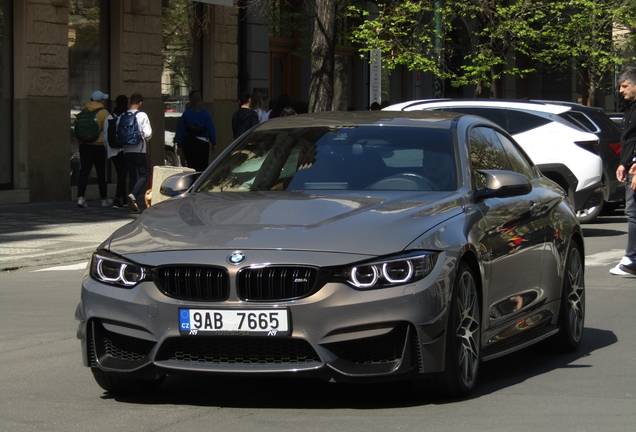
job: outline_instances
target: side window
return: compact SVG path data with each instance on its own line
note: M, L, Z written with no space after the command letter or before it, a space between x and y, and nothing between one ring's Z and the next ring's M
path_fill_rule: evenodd
M515 110L508 110L509 114L513 121L515 127L507 128L503 127L504 130L510 134L513 135L531 130L552 122L549 119L541 117L541 116L524 112Z
M496 131L495 133L499 139L502 144L511 164L513 171L523 174L531 181L535 176L531 165L521 152L520 153L513 143L504 135Z
M481 108L477 107L472 108L468 107L455 107L451 108L445 108L444 111L458 112L460 113L472 115L479 116L491 121L507 131L509 124L506 110L504 109Z
M476 127L471 130L469 136L471 163L473 170L477 189L481 189L485 187L485 180L483 176L476 171L480 169L512 170L511 164L501 143L496 135L494 130L486 127Z

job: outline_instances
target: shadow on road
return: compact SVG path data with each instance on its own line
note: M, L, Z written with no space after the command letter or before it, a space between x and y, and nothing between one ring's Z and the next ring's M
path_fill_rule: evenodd
M445 400L431 391L422 391L409 382L364 384L329 383L315 379L300 378L296 379L275 377L204 377L192 375L169 376L162 387L154 395L138 396L112 396L105 394L102 398L112 398L123 403L164 405L183 405L239 408L332 409L380 409L449 403L457 400ZM568 368L585 368L592 367L579 360L590 356L593 352L607 347L617 342L616 336L610 331L586 327L583 341L578 351L570 354L557 354L549 352L542 346L532 347L483 364L478 384L470 398L478 398L516 385L534 377L559 369Z
M626 234L626 231L622 231L610 229L596 228L589 228L589 225L583 227L583 234L585 238L596 237L612 237L624 235Z

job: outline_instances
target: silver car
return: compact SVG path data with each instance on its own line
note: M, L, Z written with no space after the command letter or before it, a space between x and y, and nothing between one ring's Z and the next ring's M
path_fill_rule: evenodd
M411 380L424 388L435 384L448 397L466 396L475 386L481 363L547 339L558 350L574 350L580 345L584 324L584 243L581 229L562 189L542 175L510 136L493 123L475 116L438 112L373 112L322 113L292 116L261 123L234 142L202 173L178 175L164 180L161 193L176 196L149 208L134 222L116 231L94 254L82 284L81 301L76 310L84 364L90 368L98 384L110 393L156 390L166 376L178 373L312 376L335 381Z

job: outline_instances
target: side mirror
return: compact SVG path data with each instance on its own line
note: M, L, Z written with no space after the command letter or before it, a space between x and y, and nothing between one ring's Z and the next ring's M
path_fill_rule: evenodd
M172 197L180 195L186 192L194 183L198 178L201 173L199 172L192 172L188 173L183 173L170 176L163 181L160 188L160 193L165 196Z
M532 189L530 182L526 176L517 172L502 170L483 170L481 169L476 171L483 175L486 181L486 187L477 191L477 195L479 200L493 197L500 198L524 195L530 193Z

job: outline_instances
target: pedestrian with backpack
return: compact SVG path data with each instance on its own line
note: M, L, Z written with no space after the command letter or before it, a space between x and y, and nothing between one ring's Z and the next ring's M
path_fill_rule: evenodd
M113 202L107 198L106 167L106 153L103 144L103 124L109 114L104 105L109 95L97 90L91 94L91 101L86 104L84 109L76 115L76 119L74 123L74 133L79 146L80 166L77 194L78 198L77 205L80 209L88 207L85 197L89 177L94 165L97 178L99 191L102 202L102 207L109 207Z
M184 155L187 167L192 168L196 171L203 171L208 167L209 161L210 148L214 151L216 147L216 133L214 124L210 114L203 106L201 93L197 91L192 91L189 95L189 102L187 108L180 119L176 135L177 151L179 156Z
M149 162L147 158L147 144L152 135L152 128L148 117L146 113L140 111L143 103L143 98L141 94L137 93L133 93L130 98L130 108L124 113L118 117L116 125L116 136L117 144L123 146L129 178L129 185L130 193L127 197L128 204L132 211L136 213L140 211L137 201L137 197L142 193L149 177Z
M115 100L116 105L112 113L106 118L103 127L103 141L106 151L107 157L113 164L115 168L117 178L116 193L112 208L121 209L127 201L127 194L126 179L128 175L128 170L123 147L117 143L116 132L116 126L117 120L128 108L128 97L125 95L119 95Z

